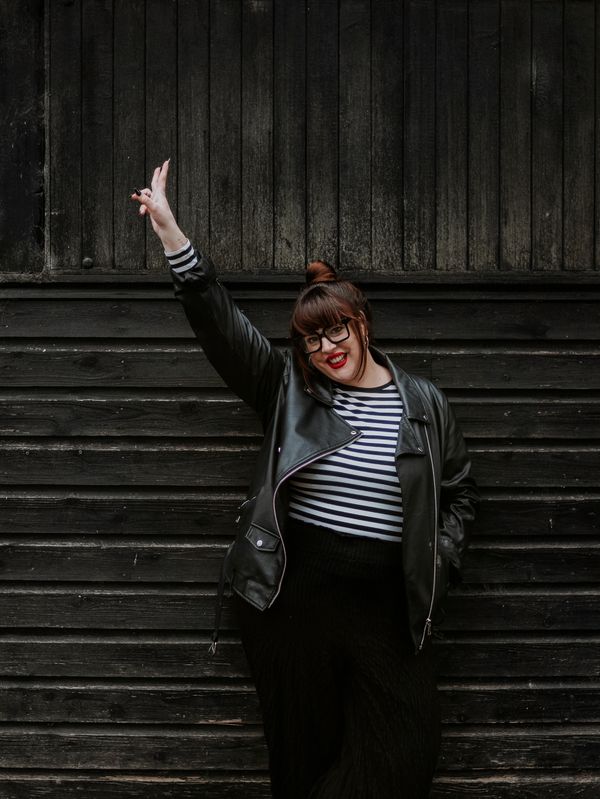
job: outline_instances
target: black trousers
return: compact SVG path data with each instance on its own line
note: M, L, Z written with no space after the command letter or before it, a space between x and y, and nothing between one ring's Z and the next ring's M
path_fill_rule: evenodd
M236 601L242 640L252 671L262 709L274 799L427 799L441 742L439 707L430 647L417 655L409 635L402 579L400 543L337 534L327 529L292 521L285 539L288 561L282 589L273 607L261 613L239 597Z

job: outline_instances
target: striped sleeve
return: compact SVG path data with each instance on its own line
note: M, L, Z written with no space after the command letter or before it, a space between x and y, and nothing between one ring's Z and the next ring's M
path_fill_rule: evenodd
M173 272L179 274L187 271L193 267L198 263L198 255L189 240L179 249L171 252L165 251L165 255Z

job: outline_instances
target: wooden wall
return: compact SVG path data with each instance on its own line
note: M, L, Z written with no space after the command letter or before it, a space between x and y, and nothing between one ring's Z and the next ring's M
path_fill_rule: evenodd
M217 575L261 438L253 414L225 389L195 343L171 291L159 248L128 204L128 193L164 155L173 156L175 201L185 230L220 264L241 307L278 345L284 346L289 313L305 257L323 255L361 279L373 301L378 341L405 369L430 378L448 392L466 434L484 499L462 586L453 592L436 642L445 734L434 799L593 799L600 793L600 633L598 607L600 528L600 330L596 126L598 7L592 0L438 0L305 2L154 0L0 0L0 51L10 79L0 97L4 196L0 202L0 799L225 799L269 798L259 712L229 608L216 657L208 653Z

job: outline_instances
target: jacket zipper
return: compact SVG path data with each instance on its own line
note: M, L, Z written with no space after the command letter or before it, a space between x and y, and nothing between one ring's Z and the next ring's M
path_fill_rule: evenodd
M430 441L427 428L425 425L425 432L433 481L434 497L434 535L433 558L433 578L431 599L428 613L418 651L422 650L427 636L431 635L432 627L432 617L434 603L436 592L437 565L438 545L438 513L437 484Z
M361 437L362 433L352 429L352 438L339 446L319 453L314 457L298 465L291 471L283 476L274 489L272 502L273 514L283 549L284 557L284 563L277 590L275 594L269 603L268 607L271 607L280 593L287 565L287 555L283 538L277 517L276 506L276 501L277 493L284 481L288 479L301 469L320 459L320 458L338 451L352 442L357 440Z

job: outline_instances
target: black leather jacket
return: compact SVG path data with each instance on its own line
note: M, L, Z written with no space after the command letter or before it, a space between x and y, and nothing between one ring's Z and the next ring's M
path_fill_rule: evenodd
M246 502L242 504L237 522L237 535L227 555L225 572L235 592L262 611L276 602L286 571L285 533L287 514L287 480L299 469L327 453L341 448L361 434L332 410L331 386L320 374L313 390L308 388L290 353L277 349L250 323L218 280L211 260L200 255L198 265L179 275L173 274L176 295L183 303L187 317L207 356L228 386L258 412L263 424L264 439ZM397 367L380 351L371 347L372 356L389 369L402 399L404 412L399 425L396 459L403 504L403 566L411 632L417 650L422 649L448 587L452 571L459 571L478 497L464 441L444 394L429 381L409 375Z

